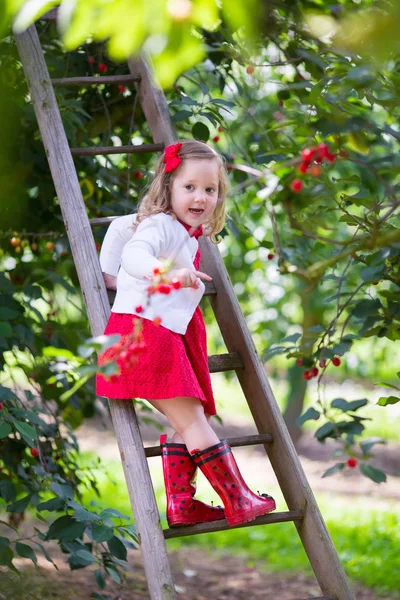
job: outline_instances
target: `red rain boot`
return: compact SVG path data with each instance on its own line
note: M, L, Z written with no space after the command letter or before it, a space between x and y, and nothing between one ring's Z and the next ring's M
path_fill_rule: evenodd
M162 460L167 502L167 520L170 527L188 525L193 525L197 523L210 522L223 519L225 518L224 510L220 506L216 507L210 506L193 498L196 490L195 475L197 468L185 444L166 443L167 436L164 434L160 436L160 444L162 448Z
M223 502L225 509L225 517L230 525L235 525L251 521L276 509L275 500L267 494L257 495L250 490L243 479L229 445L225 440L202 451L192 450L192 457L197 465L206 477Z

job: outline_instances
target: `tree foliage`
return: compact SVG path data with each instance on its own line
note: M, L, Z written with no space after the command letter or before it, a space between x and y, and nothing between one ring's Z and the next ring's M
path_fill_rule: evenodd
M300 403L296 407L299 426L309 419L319 419L316 438L323 443L329 437L340 441L339 462L324 473L331 476L349 466L347 458L359 460L361 473L380 484L386 476L368 464L374 447L385 440L365 437L364 398L324 400L321 383L343 370L366 377L361 363L351 368L345 364L352 349L365 340L386 341L388 353L400 336L400 235L398 211L399 163L399 57L392 50L383 64L373 60L373 44L363 54L304 26L314 2L264 3L259 32L249 47L242 30L224 21L212 31L193 21L193 38L200 42L205 59L182 64L179 52L169 55L170 37L159 55L173 83L165 94L179 137L194 137L211 143L225 156L232 181L227 224L222 236L224 259L258 347L265 361L283 354L289 360L288 374L293 393L300 391ZM69 554L71 567L77 568L97 562L100 587L106 574L115 579L127 544L124 534L133 537L133 530L111 519L124 516L84 508L80 502L83 486L96 486L93 476L79 467L74 429L97 410L91 383L73 390L76 383L95 369L84 362L89 351L79 350L89 333L58 205L16 49L10 36L0 45L2 129L0 171L2 195L1 248L4 273L1 277L0 321L2 360L0 427L0 497L10 514L31 507L56 519L33 543L42 550L47 539L56 539ZM105 85L57 89L57 97L71 147L152 142L134 87ZM76 158L76 165L89 218L131 213L151 178L153 160L149 155ZM54 23L37 25L51 77L128 73L127 66L113 61L78 11L64 33L81 46L65 54ZM114 19L114 41L127 55L133 48L126 40L127 31L139 44L150 35L148 18L136 19ZM338 2L339 15L330 6L319 7L319 16L345 24L359 10L371 10L372 2ZM23 540L0 538L0 560L11 568L13 553L35 559ZM299 417L307 379L318 377L315 405ZM394 371L390 381L377 383L394 391L379 400L382 407L399 402L399 386ZM318 162L319 154L305 166L306 151L323 145L334 159ZM161 25L172 36L182 25L164 14ZM105 229L95 229L96 242L100 243Z

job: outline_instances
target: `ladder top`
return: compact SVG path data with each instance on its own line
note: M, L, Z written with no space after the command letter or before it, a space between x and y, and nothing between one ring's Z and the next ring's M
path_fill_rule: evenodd
M54 78L50 80L54 86L82 86L89 85L112 84L117 84L135 82L141 82L141 76L134 76L131 74L124 74L122 75L98 76L65 77L67 78Z

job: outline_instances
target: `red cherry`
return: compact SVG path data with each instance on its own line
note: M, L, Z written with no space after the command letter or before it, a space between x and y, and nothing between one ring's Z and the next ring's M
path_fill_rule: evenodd
M172 283L172 287L176 290L180 289L181 287L181 282L179 280L175 279L173 279L171 283Z
M148 286L146 289L147 293L150 295L154 294L155 292L155 288L152 286Z
M311 174L313 177L317 177L320 176L321 172L321 170L320 166L316 165L313 165L311 168Z
M144 310L142 305L139 305L135 307L135 312L140 314L140 313L144 312L142 311Z
M326 359L321 359L319 362L320 369L321 368L325 368L326 364Z
M311 373L311 377L316 377L318 375L319 371L317 367L313 367L310 372Z
M88 59L88 63L92 65L93 64L95 63L95 58L93 56L89 56Z
M298 166L298 170L302 173L305 174L307 171L310 165L309 161L304 161Z
M340 366L341 362L340 358L338 357L334 357L332 360L332 364L335 366Z
M356 458L350 457L347 461L347 466L350 468L355 468L358 464L358 460Z
M14 238L11 238L10 242L13 247L19 247L21 245L21 241L20 238L16 237L12 237Z
M306 148L302 150L301 155L305 162L306 161L311 161L313 157L314 153L314 151L315 150Z
M108 70L108 66L104 63L100 63L98 66L98 70L100 73L104 73Z
M122 93L121 94L125 92L127 88L125 87L127 86L122 85L118 85L117 89L118 93Z
M372 285L377 285L381 282L377 281L376 282L372 282Z
M227 165L227 171L232 171L233 170L233 166L229 165Z
M219 136L215 136L214 138L213 136L213 142L218 143L220 139L220 138Z
M156 326L160 326L162 321L161 317L156 316L153 320L153 324Z
M141 171L137 171L134 173L134 177L139 180L143 178L144 176L142 172Z
M267 257L269 259L267 260L272 260L274 258L274 254L273 253L269 253Z
M4 409L3 408L3 404L4 403L0 402L0 410Z
M281 99L279 99L278 104L280 108L283 108L284 106L284 101Z
M226 129L222 126L219 126L218 129L219 132L224 132L225 130Z
M297 359L296 363L298 366L302 366L303 362L303 358L301 357Z
M252 75L254 73L255 67L252 65L248 65L246 69L246 73L250 75Z
M99 251L100 251L101 245L100 243L96 243L95 246L96 246L96 250Z
M298 193L303 189L303 183L301 180L297 179L295 179L291 184L291 188L293 192Z
M312 377L311 372L308 370L307 370L303 372L303 377L307 380L311 379Z
M32 251L36 251L38 248L38 247L37 243L33 242L31 245L31 249Z
M154 277L155 276L160 275L160 268L156 267L153 270Z
M51 251L52 250L54 249L54 242L49 241L49 242L46 243L45 246L46 249Z
M162 294L168 295L171 291L171 286L167 284L160 284L158 287L157 291Z
M36 458L37 456L38 458L39 452L37 448L36 448L31 448L30 451L31 456Z

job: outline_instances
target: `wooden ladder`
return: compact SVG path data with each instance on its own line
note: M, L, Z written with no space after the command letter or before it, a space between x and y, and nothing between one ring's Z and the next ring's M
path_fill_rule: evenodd
M206 291L229 353L209 358L210 372L235 370L260 434L242 438L228 439L232 447L262 443L269 458L288 506L289 511L271 513L239 527L290 521L294 523L323 594L318 600L354 600L346 575L338 557L266 376L218 249L203 237L201 241L202 257L202 270L212 276L212 284L207 284ZM104 284L90 223L87 214L72 155L159 151L177 139L170 119L164 94L154 85L149 68L143 59L127 61L131 75L108 77L95 76L88 82L94 85L110 81L114 83L134 81L155 144L139 146L70 149L52 85L87 85L89 78L51 81L35 26L31 26L28 30L15 36L65 224L93 335L102 335L110 313L110 302ZM164 539L229 529L226 520L162 530L146 457L161 456L160 446L144 449L133 402L108 400L138 534L151 600L173 600L177 599ZM104 223L104 219L94 219L93 224ZM53 12L43 18L54 18Z

